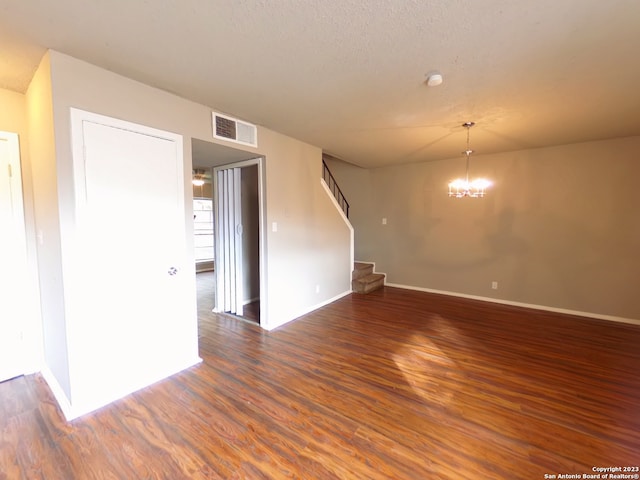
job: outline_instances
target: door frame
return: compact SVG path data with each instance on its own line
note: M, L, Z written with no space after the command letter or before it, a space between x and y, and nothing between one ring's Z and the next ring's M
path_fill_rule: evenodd
M19 290L15 296L15 290L13 296L20 300L22 313L15 316L19 323L14 331L9 331L16 334L15 340L19 344L16 349L17 357L13 355L12 362L16 361L14 368L6 370L0 382L14 378L27 373L30 360L26 354L31 351L27 346L28 336L30 332L30 318L31 312L28 307L29 285L29 280L28 276L29 268L28 249L26 231L26 221L24 207L24 194L22 182L22 172L19 139L19 134L12 132L0 131L0 141L5 142L8 148L7 171L1 173L4 177L5 173L9 180L9 185L12 207L12 224L9 228L10 234L15 240L21 252L11 252L16 256L22 257L16 260L16 268L18 263L22 263L22 273L21 278L14 278L12 285ZM2 332L3 336L8 332ZM14 274L18 272L10 272Z
M194 290L195 271L190 268L187 233L187 219L183 135L70 107L74 197L74 224L68 226L64 240L68 254L63 266L67 288L65 299L65 329L68 370L71 387L67 395L61 388L52 388L67 420L73 419L194 365L201 361L198 355L197 310ZM84 132L87 125L99 126L100 130L108 129L167 143L162 152L172 161L163 176L176 189L169 199L172 228L176 233L175 245L172 241L167 251L166 264L160 262L153 272L156 278L174 278L176 291L175 302L180 314L164 318L145 317L128 326L121 321L113 325L104 323L103 332L108 332L108 337L102 338L91 328L104 318L90 313L100 306L92 303L96 296L85 296L88 281L82 275L92 268L87 259L93 256L85 234L92 231L88 215L94 213L87 197L92 192L90 180L87 174L93 144ZM92 387L94 370L107 371L111 366L116 366L115 375L101 383L100 389ZM90 348L98 342L112 342L114 349L107 351L98 349L97 355ZM151 319L158 324L151 337L145 338ZM128 369L121 364L130 359L135 368ZM127 155L132 151L129 142L123 142ZM117 181L110 180L109 185L120 185ZM122 175L126 174L126 168L121 168ZM121 275L128 274L125 267ZM119 344L125 348L118 352ZM175 173L170 172L169 168L175 168ZM63 394L59 399L56 391ZM172 354L166 354L168 347Z
M216 204L219 186L217 180L217 171L233 168L242 168L257 165L258 171L258 211L259 223L258 227L259 257L260 308L260 326L265 329L269 329L267 283L267 267L266 208L265 167L265 156L260 156L252 159L220 165L218 165L212 168L213 196L214 206L213 210L214 220L214 226L218 224ZM214 254L214 268L218 269L218 263L217 259L219 250L219 244L221 240L215 228L214 229L214 243L215 247ZM216 294L214 305L214 311L218 311L218 299Z

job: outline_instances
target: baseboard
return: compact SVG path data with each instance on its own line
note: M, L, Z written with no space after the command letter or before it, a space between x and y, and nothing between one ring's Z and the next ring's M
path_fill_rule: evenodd
M355 253L354 232L354 229L350 221L341 207L338 203L336 199L331 190L324 179L325 178L321 178L320 180L322 188L326 191L325 192L343 220L345 224L348 228L350 233L350 263L351 267L354 263Z
M43 367L42 374L53 394L66 420L70 421L87 414L95 411L127 396L137 391L147 387L172 376L182 371L192 367L202 362L201 357L196 357L173 368L167 371L157 372L141 381L138 385L125 391L118 392L111 396L102 398L90 402L78 403L73 404L73 399L69 400L53 374L47 366Z
M335 198L331 190L324 179L320 178L321 184L328 196L343 219L343 220L348 227L353 230L351 223L343 210Z
M386 286L437 294L458 297L488 302L533 309L571 315L629 324L640 325L640 319L634 319L573 310L547 306L506 300L447 291L425 288L393 283L386 283Z
M270 331L280 327L305 315L313 311L325 306L342 298L353 293L350 289L337 295L333 297L295 314L290 320L287 320L276 325L265 327L266 330Z
M64 416L68 420L73 417L72 414L73 410L69 399L52 372L46 364L44 364L41 371L42 376L47 384Z
M243 301L243 306L245 306L249 304L253 303L260 300L260 297L253 297L255 298L248 299Z

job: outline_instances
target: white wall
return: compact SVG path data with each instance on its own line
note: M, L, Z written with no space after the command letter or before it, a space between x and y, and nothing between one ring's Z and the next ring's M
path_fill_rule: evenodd
M55 151L52 93L50 70L50 59L47 54L43 59L31 82L26 94L29 127L30 159L33 175L33 199L37 237L37 258L40 284L44 359L44 372L67 398L71 396L66 330L64 283L62 272L60 227L58 201L58 175Z
M20 151L25 229L27 245L28 264L27 293L29 299L28 303L24 305L26 322L22 327L24 328L26 368L25 373L31 373L39 370L42 363L42 336L39 287L38 283L37 260L37 254L33 197L32 170L29 151L29 124L27 120L27 100L25 95L10 91L0 89L0 130L18 134Z

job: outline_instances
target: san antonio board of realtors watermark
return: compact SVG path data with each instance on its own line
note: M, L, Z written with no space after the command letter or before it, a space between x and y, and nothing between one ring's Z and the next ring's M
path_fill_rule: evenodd
M608 467L592 467L591 472L579 473L545 473L543 477L545 479L552 479L556 480L565 479L587 479L610 480L626 479L635 480L640 478L640 466L610 466Z

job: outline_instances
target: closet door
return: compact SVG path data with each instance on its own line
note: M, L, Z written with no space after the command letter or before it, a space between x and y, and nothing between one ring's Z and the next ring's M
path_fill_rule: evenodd
M74 158L76 197L75 279L72 289L72 322L70 329L70 358L75 397L88 407L106 403L186 367L185 360L197 358L197 330L192 329L190 285L195 281L187 272L182 139L176 135L111 119L84 115L74 121ZM196 353L189 347L196 343Z

